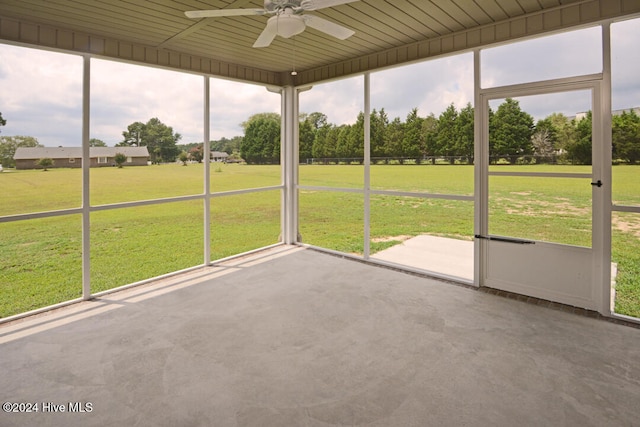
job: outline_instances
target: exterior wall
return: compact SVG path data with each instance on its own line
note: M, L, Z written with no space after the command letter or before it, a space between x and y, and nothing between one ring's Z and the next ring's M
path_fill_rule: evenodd
M83 165L81 159L72 159L76 161L71 161L67 158L61 158L57 159L52 159L54 163L47 169L60 168L79 168ZM40 159L18 159L20 160L15 160L16 168L20 170L37 169L41 169L43 168L35 164Z
M82 165L82 159L76 159L72 162L65 158L66 159L53 159L54 163L49 169L58 168L80 168ZM36 165L37 159L20 159L15 161L16 165L16 169L21 170L38 169L42 169L42 167ZM117 165L113 157L108 157L107 163L98 163L97 158L90 158L90 167L113 167ZM147 158L143 157L133 157L131 162L125 162L122 166L147 166Z
M131 162L130 163L126 163L123 165L128 166L147 166L148 164L148 159L144 157L133 157Z
M117 164L114 157L107 157L107 163L98 163L98 158L93 157L89 160L91 160L90 167L113 167L117 166ZM131 162L127 162L123 163L123 166L148 166L147 157L132 157Z

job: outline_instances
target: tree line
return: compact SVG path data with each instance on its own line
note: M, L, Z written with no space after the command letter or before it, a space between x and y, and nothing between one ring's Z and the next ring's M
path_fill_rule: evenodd
M554 113L534 123L533 117L521 109L518 100L508 98L495 111L489 109L489 154L492 162L506 161L511 164L520 162L590 164L592 147L592 115L590 111L579 117L568 117L561 113ZM474 108L469 104L458 110L452 103L437 117L432 113L423 118L414 107L403 120L399 118L390 119L384 109L373 110L370 115L370 145L372 161L433 162L440 158L453 163L474 163ZM364 161L364 112L359 113L354 124L337 125L329 123L326 115L319 112L299 114L299 161L306 164L311 158L321 162ZM210 151L221 151L251 164L278 163L280 159L281 119L278 113L259 113L251 116L241 124L245 135L210 142ZM202 161L202 142L178 145L181 135L156 117L144 122L133 122L122 132L123 140L115 146L147 146L153 163L174 162L178 159ZM613 161L634 164L640 162L640 117L633 109L612 116ZM0 136L0 163L6 167L14 166L13 156L18 147L34 147L43 146L32 136ZM102 140L92 138L89 146L107 146ZM6 121L0 112L0 126L4 126Z
M586 112L583 117L569 117L561 113L554 113L535 123L533 117L521 109L518 100L508 98L495 110L489 109L489 154L492 162L506 162L513 164L521 162L591 164L592 112ZM404 120L398 118L390 119L384 109L373 110L370 115L370 137L371 157L374 162L396 160L401 163L409 161L417 163L434 162L438 159L445 159L451 163L474 163L474 108L469 104L458 110L452 103L437 117L432 113L425 117L419 116L417 108L412 109ZM364 114L360 111L354 124L337 125L329 123L325 113L300 114L299 131L299 161L305 163L311 159L322 162L364 161ZM273 113L262 113L251 116L243 125L245 132L240 148L240 154L247 163L278 163L280 154L280 116ZM632 110L613 116L613 157L616 161L634 164L640 161L640 116Z

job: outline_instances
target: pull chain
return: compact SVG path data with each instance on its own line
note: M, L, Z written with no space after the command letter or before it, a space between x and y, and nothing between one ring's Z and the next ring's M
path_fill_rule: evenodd
M292 39L293 39L292 44L293 42L293 60L291 76L296 76L297 74L297 72L295 68L296 56L296 46L295 42L296 36L293 36Z

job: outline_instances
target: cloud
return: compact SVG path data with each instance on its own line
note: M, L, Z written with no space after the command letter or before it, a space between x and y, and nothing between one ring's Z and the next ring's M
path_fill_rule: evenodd
M228 138L243 135L241 123L245 121L252 115L257 113L268 112L280 113L281 99L279 94L270 92L263 86L249 84L218 79L211 79L210 89L211 135L213 139Z
M121 133L130 124L136 121L145 122L151 118L156 117L182 135L181 143L198 142L203 140L204 106L204 77L185 73L106 61L95 61L92 76L92 103L92 136L102 139L110 145L121 140ZM244 121L252 114L268 111L280 112L280 95L268 92L265 87L217 79L210 79L210 120L211 124L210 137L214 139L239 135L243 133L240 123ZM104 139L99 137L104 134Z
M451 102L460 108L473 101L473 59L471 54L463 54L450 57L377 72L371 74L371 109L384 109L390 119L397 117L404 119L413 108L417 108L422 117L434 112L437 117ZM303 92L300 97L300 111L308 113L319 111L326 114L330 123L339 125L356 122L358 113L364 110L364 78L360 76L350 78L317 85L307 92Z
M81 91L82 60L77 56L4 45L0 45L0 106L0 110L7 121L1 132L5 135L26 135L35 137L42 143L53 146L60 145L73 145L81 140L81 114L82 108Z
M571 76L597 73L602 71L601 50L601 32L600 27L593 27L509 44L483 50L481 54L481 84L483 88L530 82Z
M103 140L110 146L122 140L122 132L131 124L138 121L143 123L152 118L156 117L182 135L181 143L202 140L203 119L202 114L203 102L202 98L203 78L195 75L104 60L92 60L91 79L91 136Z
M311 90L300 93L300 111L305 113L322 112L327 116L329 123L338 125L355 123L357 119L358 113L364 110L364 81L362 76L358 76L331 82L315 85Z
M132 123L138 121L144 122L156 117L182 135L181 143L203 141L204 104L203 95L204 77L185 73L97 59L91 59L91 99L90 136L104 141L111 147L122 140L122 132ZM27 135L36 137L40 143L49 146L80 146L82 136L82 59L78 56L4 45L0 45L0 110L8 123L2 130L4 135ZM280 97L261 86L211 79L211 139L242 135L241 123L252 114L268 111L280 112Z
M471 54L464 54L411 65L397 69L387 70L372 74L371 82L372 88L372 108L380 109L384 108L391 120L396 117L403 119L414 108L418 108L419 115L424 117L432 113L437 116L452 103L458 108L462 108L469 102L473 102L473 58Z
M612 99L613 109L627 109L640 106L640 79L638 71L640 67L640 49L638 49L638 42L640 39L640 19L625 21L612 24L611 28L612 40Z

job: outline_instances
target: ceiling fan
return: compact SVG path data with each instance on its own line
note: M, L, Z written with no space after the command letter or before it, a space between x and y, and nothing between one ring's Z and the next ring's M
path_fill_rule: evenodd
M264 9L227 9L188 11L184 14L190 18L198 18L221 17L251 15L275 15L268 19L266 26L252 47L268 47L277 34L286 39L304 31L307 26L342 40L346 39L355 33L353 30L314 15L303 14L303 12L316 10L353 2L360 0L264 0Z

